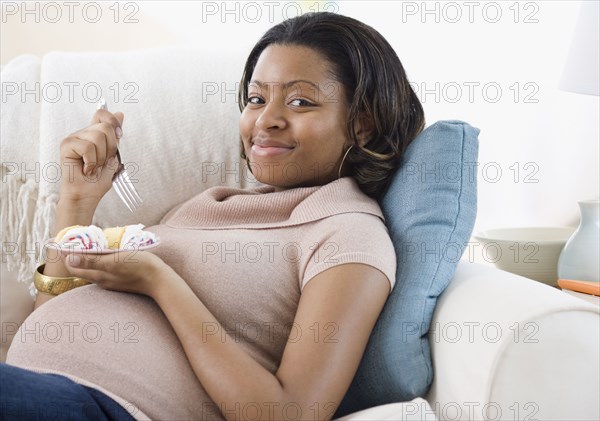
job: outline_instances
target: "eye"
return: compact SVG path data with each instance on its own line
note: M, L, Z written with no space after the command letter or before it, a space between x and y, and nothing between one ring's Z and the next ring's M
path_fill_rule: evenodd
M304 99L298 98L297 98L290 101L290 105L298 107L302 107L313 106L316 105Z
M250 96L248 99L248 104L257 105L264 104L264 100L261 98L257 96Z

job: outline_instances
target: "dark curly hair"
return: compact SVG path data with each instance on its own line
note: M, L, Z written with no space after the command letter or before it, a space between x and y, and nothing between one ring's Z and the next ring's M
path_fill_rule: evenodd
M347 156L347 161L351 166L353 176L364 193L379 200L387 190L395 170L399 167L406 148L425 126L424 112L421 103L410 85L403 67L395 51L380 33L371 27L353 18L329 12L317 12L305 14L286 20L267 31L253 48L246 62L240 85L238 105L242 111L247 106L249 83L260 55L271 44L308 47L322 54L331 64L334 79L344 85L348 110L348 132L353 142L353 146ZM354 130L354 122L360 118L367 118L373 123L370 138L361 146ZM241 157L247 160L242 142L240 142Z

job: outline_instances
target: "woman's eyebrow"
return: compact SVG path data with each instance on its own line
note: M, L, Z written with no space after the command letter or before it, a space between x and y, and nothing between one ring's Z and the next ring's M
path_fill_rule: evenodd
M288 81L282 85L283 89L288 89L293 86L297 84L302 83L308 84L315 88L315 90L321 92L321 90L317 84L311 81L307 80L299 79ZM263 89L270 86L277 86L280 84L277 82L263 82L256 80L251 80L248 85L255 84L260 88Z

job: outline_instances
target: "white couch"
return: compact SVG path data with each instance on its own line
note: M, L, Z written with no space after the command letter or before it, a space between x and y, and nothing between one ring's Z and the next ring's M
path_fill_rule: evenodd
M352 414L344 419L465 419L515 419L600 420L600 320L598 307L542 284L483 265L461 260L452 283L440 298L433 318L430 336L435 374L432 387L427 396L407 403L395 403ZM135 102L117 101L112 110L125 112L124 136L121 147L124 156L134 164L139 191L146 202L137 214L129 214L114 194L108 194L99 208L94 222L102 226L140 222L151 226L169 208L203 189L219 184L247 187L251 183L238 156L236 120L238 113L232 92L241 73L244 54L207 59L201 51L174 48L125 53L75 54L54 53L43 57L20 57L2 69L3 90L39 82L41 87L96 84L111 93L110 86L118 86L121 95L134 93ZM58 144L66 135L87 124L95 108L93 102L78 98L76 88L74 101L65 95L54 102L43 94L33 101L13 93L3 96L2 119L2 280L2 359L16 328L32 310L32 300L28 293L29 275L42 256L30 252L49 236L58 185L49 172L58 157ZM128 83L133 83L135 90L123 87ZM31 148L30 140L40 142ZM16 282L18 272L23 283Z
M537 282L480 264L461 261L451 284L441 297L434 315L430 337L435 374L431 390L425 398L406 403L389 404L356 413L343 418L349 420L473 420L487 419L518 420L600 420L600 322L598 307ZM14 322L10 330L21 323L31 309L31 299L26 288L8 285L16 282L4 274L2 278L3 303L1 308L3 328L3 348L6 344L4 326ZM3 301L7 292L11 300Z

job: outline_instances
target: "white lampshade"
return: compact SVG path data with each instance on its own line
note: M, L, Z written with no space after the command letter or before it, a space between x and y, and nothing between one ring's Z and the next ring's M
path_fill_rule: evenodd
M599 64L600 58L600 34L599 30L600 10L600 2L596 0L591 1L582 1L582 3L571 46L559 86L563 90L576 93L600 96L600 68Z

